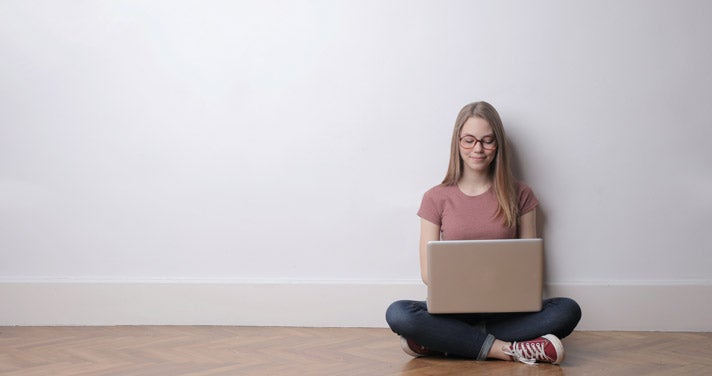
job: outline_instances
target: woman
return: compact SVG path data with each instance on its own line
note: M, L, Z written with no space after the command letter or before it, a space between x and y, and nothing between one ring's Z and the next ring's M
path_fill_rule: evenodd
M421 275L425 284L429 284L426 253L428 242L432 240L500 239L537 237L536 218L537 199L526 184L515 181L510 170L506 138L502 122L495 108L486 102L475 102L465 106L457 117L452 138L449 167L443 183L425 192L418 214L421 218L420 253ZM433 315L428 313L426 303L421 301L397 301L388 308L386 318L391 330L400 335L403 350L413 356L450 354L479 360L496 359L521 361L525 363L544 362L558 364L564 359L564 350L560 340L571 333L580 319L581 312L577 302L567 298L544 299L542 311L527 313L470 314Z

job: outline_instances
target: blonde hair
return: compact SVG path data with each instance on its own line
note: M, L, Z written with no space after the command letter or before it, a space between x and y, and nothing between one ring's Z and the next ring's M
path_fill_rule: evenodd
M501 216L505 225L509 227L516 227L519 215L518 200L514 179L509 164L509 158L508 145L502 121L496 109L489 103L482 101L468 104L462 108L457 117L453 131L449 166L442 185L452 186L457 184L462 176L464 166L460 152L459 140L462 127L468 119L475 117L485 119L492 128L496 139L497 149L494 159L490 166L489 175L493 182L493 187L498 203L498 209L495 216Z

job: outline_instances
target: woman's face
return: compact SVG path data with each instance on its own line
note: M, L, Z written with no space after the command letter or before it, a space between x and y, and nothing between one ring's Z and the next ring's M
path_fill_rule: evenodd
M460 154L465 167L477 173L485 173L489 172L489 168L496 155L497 149L497 142L492 128L486 119L475 117L471 117L464 124L459 135L460 139L459 145L460 149Z

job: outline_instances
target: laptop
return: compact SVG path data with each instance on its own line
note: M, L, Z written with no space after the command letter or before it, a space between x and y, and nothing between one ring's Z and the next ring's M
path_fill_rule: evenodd
M428 272L430 279L428 290L427 307L429 313L484 313L507 312L531 312L541 310L543 281L543 238L529 239L445 241L430 241L427 246Z

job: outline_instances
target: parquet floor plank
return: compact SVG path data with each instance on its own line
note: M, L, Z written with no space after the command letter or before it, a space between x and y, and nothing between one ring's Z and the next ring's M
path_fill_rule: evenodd
M297 375L404 375L414 376L433 375L606 375L712 375L712 333L600 332L576 332L564 341L567 353L565 362L560 366L545 365L529 366L511 362L495 361L479 362L465 359L443 358L411 358L401 351L398 339L389 329L340 328L210 327L206 326L128 326L124 327L0 327L0 376L64 375L81 376L150 376Z

